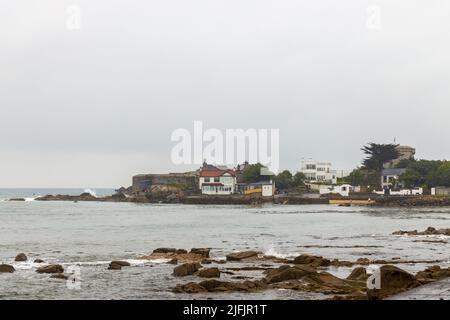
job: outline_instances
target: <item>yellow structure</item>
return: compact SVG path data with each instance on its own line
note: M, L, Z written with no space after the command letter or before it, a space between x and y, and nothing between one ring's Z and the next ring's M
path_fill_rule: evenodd
M340 200L342 199L336 200L330 199L329 202L329 204L366 204L370 204L376 202L373 200L369 200L371 199L365 200L350 200L352 199Z
M244 194L246 195L258 193L262 194L262 188L253 188L255 189L250 189L244 190Z

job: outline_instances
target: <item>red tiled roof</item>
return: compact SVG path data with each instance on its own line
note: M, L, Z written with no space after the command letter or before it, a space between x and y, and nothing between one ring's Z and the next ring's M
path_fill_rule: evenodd
M222 176L226 173L230 174L231 176L235 176L235 172L231 170L203 170L201 171L200 172L200 177L218 177Z

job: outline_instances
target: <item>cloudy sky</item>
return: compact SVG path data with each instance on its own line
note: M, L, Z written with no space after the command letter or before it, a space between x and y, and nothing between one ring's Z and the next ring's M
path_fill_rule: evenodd
M450 159L450 2L445 0L382 0L314 1L292 0L179 0L157 1L78 0L68 1L34 0L0 1L0 187L113 187L131 184L131 175L144 172L182 171L190 167L178 167L171 162L170 153L175 143L170 140L171 133L178 128L193 130L193 122L200 119L206 128L280 128L280 167L297 170L303 157L329 161L338 169L352 169L363 158L359 147L368 142L388 143L394 141L416 147L418 158Z

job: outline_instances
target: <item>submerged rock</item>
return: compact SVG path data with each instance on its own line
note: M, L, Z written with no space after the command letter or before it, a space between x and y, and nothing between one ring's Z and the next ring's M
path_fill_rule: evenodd
M51 264L53 265L49 265L41 267L36 270L37 273L62 273L64 272L64 268L61 265L57 264Z
M35 258L34 263L44 263L44 261L40 259L36 259Z
M28 260L27 256L23 253L19 253L15 258L16 263L17 262L21 262L26 261Z
M256 258L258 254L256 251L244 251L242 252L237 252L226 255L226 259L229 261L240 261L246 259L252 258Z
M174 268L173 273L174 276L181 277L191 275L193 274L201 268L201 265L198 263L185 263L183 264L178 266Z
M5 264L0 264L0 273L13 273L15 272L15 268L11 265Z
M201 269L198 273L197 275L200 277L209 278L219 278L221 273L217 267L212 267L214 268L209 268Z

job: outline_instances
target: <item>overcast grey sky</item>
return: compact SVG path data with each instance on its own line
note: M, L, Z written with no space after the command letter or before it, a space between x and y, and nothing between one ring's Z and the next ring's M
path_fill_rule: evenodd
M188 0L149 1L79 0L67 1L33 0L0 1L0 187L113 187L131 184L131 175L143 172L181 171L187 168L174 166L170 161L171 133L178 128L193 129L193 120L202 120L206 128L280 128L281 168L298 169L301 157L332 161L337 169L352 169L363 158L359 147L368 142L389 143L396 137L398 142L416 147L418 158L450 159L450 2L445 0L376 0L320 1L282 0ZM81 9L80 29L67 29L67 7L73 4ZM380 8L380 26L371 24L373 8Z

